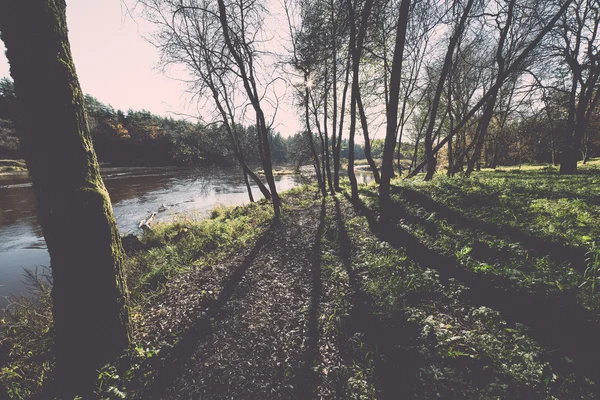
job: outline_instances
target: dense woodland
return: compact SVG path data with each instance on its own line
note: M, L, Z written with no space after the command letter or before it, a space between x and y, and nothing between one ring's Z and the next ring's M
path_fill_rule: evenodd
M51 258L51 284L32 276L38 300L23 299L2 319L0 395L15 397L73 398L79 395L102 398L370 398L598 399L600 377L597 366L600 329L599 171L600 139L600 3L596 0L282 0L278 5L254 0L138 0L131 11L155 26L152 38L165 68L175 65L186 70L189 89L204 111L197 124L136 111L120 112L81 92L70 51L64 0L44 0L33 5L11 0L0 0L0 31L14 80L0 80L0 144L6 157L24 157L31 176L38 216ZM237 164L243 171L251 205L217 209L204 221L184 219L148 228L137 237L121 238L97 160L119 165L160 165ZM315 183L279 194L273 164L311 165ZM277 89L283 82L305 128L288 137L273 132L274 116L284 97ZM374 183L358 185L356 170L363 155ZM250 186L257 185L265 199L254 202ZM283 17L272 27L273 14Z
M130 110L123 112L101 102L89 94L85 98L88 123L95 149L101 162L116 166L189 166L218 165L225 166L234 164L235 160L228 144L224 128L218 124L209 124L193 123L186 120L162 117L143 110L139 111ZM16 128L16 99L12 80L3 77L0 81L0 159L19 159L23 157ZM306 150L305 135L299 134L284 137L279 133L270 132L270 143L274 164L287 164L298 167L307 163L310 159L310 155ZM259 164L260 158L255 127L251 125L247 127L236 125L245 157L252 163ZM382 141L376 140L373 146L377 148L373 152L376 158L382 151ZM358 159L364 159L364 149L359 145L355 150ZM347 140L342 143L342 157L347 158L348 149Z

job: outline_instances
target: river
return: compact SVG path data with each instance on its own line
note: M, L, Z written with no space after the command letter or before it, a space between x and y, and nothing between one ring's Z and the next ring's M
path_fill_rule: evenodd
M156 221L164 221L178 214L190 214L198 218L205 216L216 204L231 205L241 205L249 202L245 184L240 170L233 168L216 168L102 168L102 175L110 195L119 229L122 234L139 234L138 225L141 219L147 218L151 212L161 210L157 215ZM0 175L0 306L6 305L8 294L25 294L24 268L31 270L49 266L49 257L35 211L34 193L27 174ZM301 184L303 179L298 175L275 176L278 191L288 190ZM260 191L253 185L253 194L255 199L263 198ZM359 174L359 181L365 183L370 179L366 174Z

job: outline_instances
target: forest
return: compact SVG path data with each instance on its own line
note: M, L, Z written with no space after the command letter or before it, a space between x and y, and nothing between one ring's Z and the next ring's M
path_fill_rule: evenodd
M122 3L125 14L152 26L151 41L164 69L178 68L200 110L195 122L135 110L120 111L81 91L69 42L65 0L41 0L32 5L14 0L0 0L0 37L5 46L12 77L0 80L0 156L9 168L27 168L38 221L51 262L44 272L26 272L30 295L13 295L0 317L0 399L104 399L599 399L600 275L600 1L594 0L139 0ZM122 236L101 168L105 166L237 166L244 178L247 202L214 207L207 215L180 214L155 222L156 211L140 222L137 232ZM276 116L290 103L302 131L276 133ZM282 191L278 167L285 164L301 183Z
M95 150L101 163L114 166L174 166L233 165L235 160L227 141L226 133L223 127L217 124L192 123L186 120L162 117L145 110L123 112L103 103L90 95L85 95L87 119ZM0 159L9 160L20 160L23 156L16 128L17 109L13 81L3 77L0 81ZM274 163L280 165L286 164L298 167L308 162L309 156L305 149L305 135L298 133L284 137L279 133L270 132L269 138ZM260 154L257 143L255 126L247 126L237 125L245 158L255 164L260 163ZM381 155L383 142L375 138L373 145L376 149L373 153L376 158ZM348 159L348 147L347 140L343 140L341 153L343 158ZM359 145L354 149L358 159L364 159L364 149Z

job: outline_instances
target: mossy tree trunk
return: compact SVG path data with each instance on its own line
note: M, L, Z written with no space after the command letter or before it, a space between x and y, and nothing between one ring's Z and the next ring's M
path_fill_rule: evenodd
M123 267L124 255L109 196L101 178L87 123L83 97L72 60L66 26L66 5L64 0L38 0L34 1L4 0L0 3L0 28L15 85L19 115L18 126L36 198L37 212L50 255L53 281L52 295L55 336L56 374L57 397L72 398L74 394L88 392L97 378L97 369L117 356L128 344L130 336L126 286Z

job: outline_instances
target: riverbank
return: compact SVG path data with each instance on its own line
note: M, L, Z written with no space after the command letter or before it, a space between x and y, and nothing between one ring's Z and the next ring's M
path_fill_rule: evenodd
M157 212L153 222L165 222L181 216L204 218L218 205L238 206L249 203L249 198L241 169L235 168L186 168L168 167L146 168L114 168L101 168L102 177L109 192L118 227L121 234L140 234L140 221ZM36 216L34 191L26 174L8 174L0 176L0 308L7 306L6 295L26 293L26 287L23 283L23 269L35 270L36 266L49 266L49 259L41 229ZM278 189L283 191L304 183L306 179L296 175L275 176ZM252 185L254 199L259 199L263 196L256 186Z
M600 381L597 371L599 301L593 272L600 211L600 162L594 161L573 176L561 176L552 168L541 167L478 172L471 179L440 176L427 183L417 179L395 182L393 224L383 230L379 224L376 186L360 185L360 202L352 205L344 193L322 200L312 186L284 192L282 225L272 226L270 205L260 202L241 207L216 209L205 221L182 220L157 226L137 241L126 242L135 336L130 351L99 374L99 395L111 398L247 398L522 398L593 399ZM13 362L2 365L1 382L24 396L51 372L51 361L46 352L51 330L37 319L39 327L26 335L43 339L38 348L16 347L18 335L2 339L3 349L11 342ZM25 335L25 325L13 326L13 334Z

